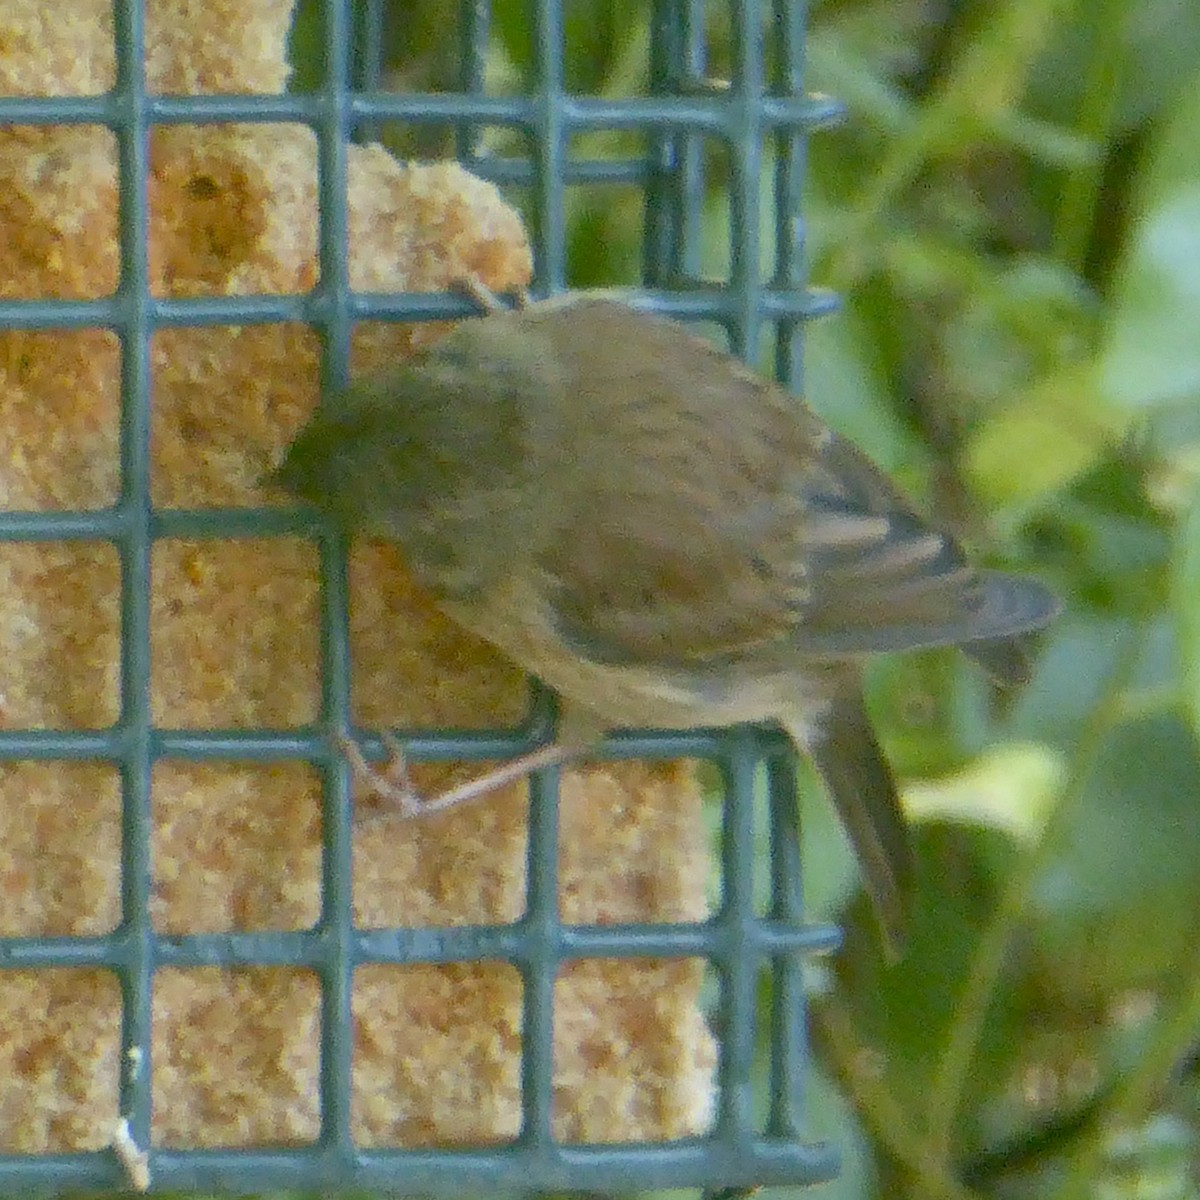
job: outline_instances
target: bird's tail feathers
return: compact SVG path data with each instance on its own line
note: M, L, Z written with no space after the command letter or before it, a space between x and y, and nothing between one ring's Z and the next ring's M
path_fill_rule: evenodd
M901 952L908 924L913 876L912 848L892 775L874 736L859 689L854 688L837 695L815 732L810 726L782 721L800 748L812 758L831 795L860 865L863 883L881 927L885 945L893 956Z

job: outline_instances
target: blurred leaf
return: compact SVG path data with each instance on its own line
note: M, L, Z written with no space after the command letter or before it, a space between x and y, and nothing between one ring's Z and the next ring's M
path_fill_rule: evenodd
M1176 517L1188 511L1196 490L1200 485L1200 405L1187 405L1157 410L1148 429L1147 445L1153 449L1154 461L1148 465L1145 487L1148 499L1162 512Z
M1200 909L1200 759L1191 731L1176 717L1166 712L1122 725L1109 735L1086 784L1085 801L1053 865L1045 871L1035 887L1036 945L1044 987L1063 1002L1077 1003L1140 988L1155 988L1169 980L1194 951L1195 915Z
M1165 1114L1151 1118L1137 1129L1122 1131L1112 1138L1108 1153L1106 1189L1104 1195L1112 1200L1139 1200L1151 1196L1171 1200L1195 1200L1194 1171L1199 1146L1195 1130L1173 1116Z
M590 0L589 4L567 3L562 4L565 85L570 90L583 93L610 94L614 80L622 74L625 94L644 93L648 50L647 25L650 9L647 0ZM617 71L617 64L624 64L625 71ZM637 48L638 53L631 55L631 47Z
M1000 113L995 116L995 130L1001 143L1022 152L1045 165L1069 169L1088 166L1095 163L1100 153L1100 148L1095 142L1071 130L1040 121L1016 111L1012 113Z
M1065 781L1066 765L1062 755L1040 745L1024 744L997 747L960 772L935 782L909 784L903 791L906 812L916 820L939 818L982 823L1006 830L1022 839L1036 839Z
M1152 117L1186 86L1200 59L1200 8L1189 0L1140 0L1127 6L1128 67L1123 77L1121 112L1129 123Z
M956 101L967 111L1003 126L1018 109L1029 75L1041 52L1053 40L1057 21L1075 6L1072 0L1008 0L1002 3L975 6L984 17L955 64L946 74L947 83L943 96L951 109Z
M933 232L901 230L888 240L885 250L885 265L903 291L925 301L946 297L948 291L956 297L961 294L974 296L988 286L992 277L992 264L978 252L978 247L946 239L939 230ZM951 216L952 223L961 226L973 217L956 207Z
M805 391L809 404L836 430L856 444L890 475L902 473L924 458L924 449L914 434L901 423L889 399L872 343L853 309L846 309L809 326L805 335Z
M969 440L964 454L964 468L982 504L990 508L1025 507L1063 486L1100 460L1126 428L1130 419L1104 403L1091 364L1072 365L1038 381L1015 402L986 422Z
M1097 381L1102 394L1113 404L1136 410L1200 397L1200 217L1200 139L1195 135L1200 122L1200 76L1194 74L1146 156L1134 198L1132 232L1117 273L1113 290L1112 311Z
M643 197L631 188L612 187L594 199L569 194L566 207L568 219L568 276L574 288L626 286L639 279L642 266L642 245L640 233L642 227ZM594 144L579 151L597 159L617 157L615 153Z
M617 62L624 61L630 39L644 39L648 10L647 0L576 0L559 4L563 25L563 78L567 90L580 93L598 94L605 91ZM494 0L491 9L494 29L509 59L526 79L535 79L539 68L535 46L537 27L529 0Z
M970 291L944 337L949 382L965 396L995 406L1008 396L1023 390L1034 380L1078 362L1093 346L1095 302L1076 275L1046 256L1024 255L985 277Z
M885 964L864 898L860 894L847 914L846 945L833 961L834 990L817 1005L819 1044L843 1082L867 1110L882 1097L909 1121L910 1127L900 1135L912 1139L923 1135L928 1095L979 934L992 915L1003 883L1014 867L1018 848L1006 831L970 824L938 820L920 822L913 831L917 860L916 902L909 943L900 962ZM986 1102L998 1100L1005 1088L1014 1046L1021 1045L1024 998L1018 975L1008 972L1005 984L995 990L962 1111L969 1126ZM973 1145L979 1133L963 1129L964 1141ZM827 1036L840 1029L836 1043Z
M1033 678L1027 684L1013 708L1000 725L1000 735L1011 740L1033 740L1056 747L1072 747L1085 720L1099 702L1117 663L1120 648L1133 623L1129 620L1068 611L1044 634ZM1144 646L1123 699L1134 711L1164 709L1174 704L1178 656L1174 625L1165 615L1152 620L1142 634Z
M807 39L806 54L809 86L818 91L835 95L854 117L888 133L899 133L910 128L915 119L912 104L892 82L880 73L878 57L869 57L866 52L860 53L847 37L843 27L831 28L818 24Z
M1165 606L1168 594L1168 568L1172 543L1170 518L1148 500L1145 467L1138 451L1133 448L1105 459L1076 482L1072 490L1030 523L1029 529L1042 561L1069 579L1079 605L1114 616L1119 614L1143 618Z
M1200 489L1196 490L1190 510L1177 531L1174 559L1174 609L1178 630L1184 704L1194 732L1200 737Z
M1039 824L1061 781L1062 757L1056 750L1035 744L989 745L999 736L1011 736L1008 726L994 724L989 711L992 688L982 673L956 650L887 656L869 664L867 672L869 705L891 766L902 783L904 808L913 819L949 817L993 825L1015 833ZM840 904L858 882L857 868L844 833L814 776L807 790L804 822L807 900L816 915L829 917L832 905Z
M956 43L955 52L932 85L909 130L896 133L886 141L882 159L874 165L848 210L831 263L819 265L815 273L834 288L849 289L872 270L877 256L870 252L890 213L933 161L963 153L976 142L1000 137L1005 126L1012 127L1029 72L1044 45L1054 36L1056 19L1074 0L1003 0L999 3L974 6L975 28Z
M888 759L899 778L909 780L930 779L957 771L983 751L990 741L992 687L983 672L956 649L948 648L912 654L887 655L868 663L865 670L868 703Z
M1105 54L1104 43L1110 38L1116 41L1113 52L1119 63L1119 75L1112 83L1114 94L1114 122L1117 133L1127 132L1144 121L1156 118L1173 100L1195 70L1200 56L1200 7L1191 0L1108 0L1102 3L1094 0L1078 6L1073 20L1060 22L1053 48L1036 67L1030 92L1038 111L1053 119L1066 120L1079 108L1097 56Z
M300 93L312 92L321 87L324 81L325 63L324 36L324 21L321 6L316 0L297 0L289 35L288 57L292 70L288 85L290 91Z

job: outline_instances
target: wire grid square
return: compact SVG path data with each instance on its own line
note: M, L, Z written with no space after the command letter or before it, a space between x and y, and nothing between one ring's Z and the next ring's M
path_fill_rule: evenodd
M350 720L345 541L311 518L275 510L152 511L149 501L149 338L158 329L192 325L305 321L323 338L322 383L333 388L345 380L350 326L357 320L435 318L469 311L454 297L353 296L348 289L345 145L386 120L453 124L458 155L470 169L497 182L529 187L539 293L566 287L565 187L573 183L627 182L646 190L642 305L673 315L721 322L739 354L754 350L766 322L776 324L776 370L787 383L798 384L797 325L830 303L804 286L800 200L805 130L836 115L834 105L801 92L804 0L728 0L735 65L727 89L706 78L703 0L656 0L651 25L651 95L610 101L569 95L564 90L561 0L528 0L538 78L528 94L501 98L484 94L483 65L489 38L488 5L463 0L460 91L449 95L380 93L384 22L402 8L382 0L328 0L322 7L325 80L313 94L181 97L146 94L143 0L115 0L116 88L98 97L0 100L0 124L104 124L118 141L121 279L115 295L96 301L0 302L0 328L19 329L108 328L122 341L121 494L109 510L0 513L0 541L109 542L120 557L120 718L110 729L0 731L0 760L100 761L117 765L122 787L122 923L108 937L0 938L0 969L106 968L119 977L122 1001L120 1109L140 1147L150 1141L150 989L155 970L173 967L281 966L311 969L321 984L321 1137L296 1149L150 1150L155 1188L254 1191L287 1187L424 1191L579 1189L598 1193L689 1186L713 1189L827 1180L837 1165L831 1148L802 1141L804 1041L801 958L832 946L834 931L801 924L793 759L779 737L757 730L619 735L605 749L610 758L703 756L719 763L726 784L720 912L699 925L563 926L557 910L555 774L532 780L526 914L516 925L470 929L358 931L351 921L351 813L348 772L330 737ZM257 537L299 532L317 540L321 562L322 693L319 721L299 732L156 729L149 705L150 550L157 539ZM480 961L509 961L523 977L522 1133L512 1145L476 1150L359 1150L350 1138L351 974L358 965ZM551 1135L553 982L563 959L706 956L720 975L720 1090L715 1127L703 1137L659 1145L560 1146ZM147 136L152 124L307 122L318 135L321 209L320 286L310 295L161 300L147 288ZM307 762L323 773L325 789L322 917L310 931L158 936L149 920L151 771L163 757L190 762ZM731 275L727 288L697 284L699 220L707 183L701 142L722 140L730 161ZM0 1191L16 1193L122 1185L124 1179L112 1154L80 1153L37 1157L0 1155ZM751 899L755 776L767 762L772 834L771 909L760 918ZM647 130L649 154L618 162L570 160L567 141L580 130L616 128ZM751 1096L761 972L770 972L768 1097L764 1125ZM430 735L412 745L415 757L483 757L524 747ZM497 160L481 153L479 129L498 122L527 131L530 158ZM758 218L770 143L775 227L764 232ZM760 242L769 231L777 269L769 287L759 281Z

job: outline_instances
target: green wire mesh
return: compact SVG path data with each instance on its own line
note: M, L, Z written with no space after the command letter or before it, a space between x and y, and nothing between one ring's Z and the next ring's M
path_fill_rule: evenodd
M632 183L645 193L643 305L672 315L723 323L737 352L750 353L773 326L777 374L798 385L797 327L829 302L804 288L800 199L805 131L835 114L832 104L802 94L803 2L728 0L734 61L728 88L705 77L706 6L698 0L656 0L651 23L651 94L627 101L575 96L563 90L563 0L528 0L537 82L522 96L485 95L482 70L490 32L488 4L462 0L459 92L387 95L378 90L387 22L403 19L404 2L330 0L320 6L325 77L313 92L280 96L148 96L143 77L144 13L140 0L116 0L116 90L101 97L0 100L3 124L99 124L113 129L119 148L121 281L113 297L89 302L0 302L0 329L112 329L122 342L121 495L108 511L0 513L0 540L99 541L115 545L121 563L121 719L109 729L1 731L0 760L101 761L117 765L123 785L122 922L108 937L0 938L0 969L103 967L119 977L123 1004L120 1108L139 1147L150 1142L151 978L166 967L288 966L311 969L321 985L321 1133L309 1147L223 1150L150 1149L155 1189L254 1191L359 1187L389 1191L580 1190L599 1193L674 1187L724 1188L821 1182L837 1168L832 1149L804 1141L804 957L832 947L836 933L802 923L793 762L782 737L754 729L674 734L631 732L611 739L608 757L703 757L718 763L725 785L721 906L711 920L693 925L564 926L556 901L556 777L552 771L532 781L526 915L514 925L482 928L356 930L351 919L351 811L348 774L330 736L349 725L346 548L335 532L296 512L255 510L153 511L149 502L149 340L157 329L198 324L308 323L322 336L324 385L335 386L346 378L349 330L356 321L446 317L469 309L453 297L354 296L347 286L346 144L386 122L451 125L459 158L479 175L527 189L539 293L566 287L565 187L575 183ZM173 537L228 539L300 533L317 539L321 559L322 687L319 721L304 730L180 731L153 726L149 701L150 553L155 540ZM476 1149L360 1150L350 1136L351 975L362 964L456 963L484 960L510 962L523 977L522 1131L513 1144ZM563 960L596 957L706 957L719 978L716 1022L721 1042L716 1120L705 1136L665 1144L561 1145L551 1136L553 981ZM147 138L152 124L301 121L318 133L321 206L320 285L310 295L158 300L147 291ZM322 916L310 931L160 936L149 918L151 765L166 758L194 762L308 762L323 774L325 794ZM0 1157L0 1191L17 1194L124 1185L122 1170L111 1152ZM699 282L701 209L709 186L701 143L716 139L728 154L731 273L727 287ZM426 735L411 744L416 758L481 758L519 751L543 730L553 707L542 696L524 739ZM767 765L772 852L770 905L760 916L752 899L755 782ZM643 131L647 152L623 161L576 160L567 151L573 134L618 128ZM480 129L497 124L521 129L531 150L527 159L483 155ZM767 1046L766 1118L756 1108L750 1081ZM762 189L773 188L774 229L761 228ZM758 273L765 238L773 255L775 275L765 286Z

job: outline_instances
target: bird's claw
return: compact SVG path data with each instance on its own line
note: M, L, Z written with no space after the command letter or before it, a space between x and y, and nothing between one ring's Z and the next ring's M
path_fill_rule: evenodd
M378 802L374 807L381 808L385 806L402 817L412 818L421 816L425 802L412 780L403 748L397 739L387 731L381 731L380 738L389 755L381 767L375 767L367 761L357 743L350 736L340 735L337 740L339 747L349 763L353 778L364 786L368 797Z
M525 778L530 772L561 764L574 756L575 751L559 743L551 743L514 759L510 759L474 778L431 797L423 796L412 782L403 748L395 738L383 731L380 736L389 756L382 768L371 767L356 743L348 736L340 735L337 741L350 766L354 778L366 786L369 796L381 802L376 808L386 807L405 819L418 818L455 808L493 793L499 788Z
M455 281L454 286L478 303L486 314L510 311L508 306L486 285L476 275L466 275ZM516 308L520 310L526 308L531 303L526 288L516 288L515 292L516 298Z

